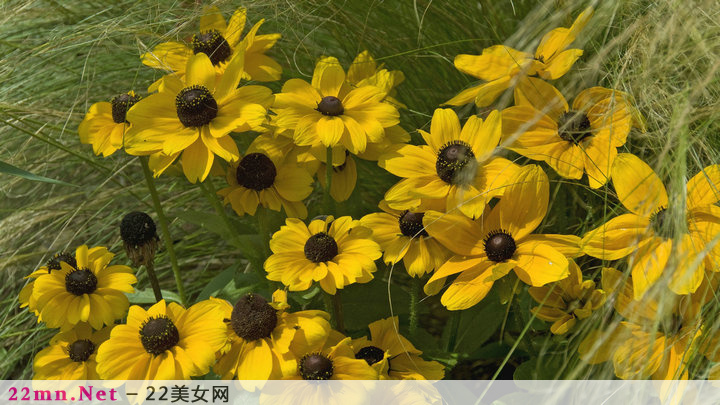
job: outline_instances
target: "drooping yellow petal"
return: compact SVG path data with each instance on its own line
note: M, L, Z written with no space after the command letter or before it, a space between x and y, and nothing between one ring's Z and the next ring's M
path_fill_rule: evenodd
M470 219L463 215L455 214L447 214L435 211L427 211L423 217L423 224L429 235L435 238L446 247L452 251L460 255L479 255L484 253L484 247L483 240L485 236L478 222Z
M720 165L713 165L705 168L689 180L687 184L687 207L691 210L697 207L714 204L720 201Z
M221 35L225 33L227 28L226 22L219 9L215 6L210 6L203 9L203 14L200 19L200 32L203 32L211 30L217 30Z
M546 115L557 122L561 115L569 110L568 103L558 89L552 85L541 79L529 77L525 77L518 82L514 90L515 106L530 106Z
M611 179L621 203L631 212L644 217L648 217L659 209L668 207L668 198L666 190L662 182L655 172L644 162L636 156L628 153L617 154L611 173Z
M648 228L650 224L649 219L644 217L632 214L624 214L610 220L599 227L588 232L583 236L581 244L583 251L588 255L606 260L614 260L619 259L628 255L637 249L647 239L652 235Z
M195 142L184 150L181 157L183 171L186 177L191 183L202 182L206 178L210 171L214 158L213 152L205 146L204 142L199 137Z
M186 85L188 86L199 85L204 87L212 93L215 89L215 83L216 75L215 70L208 56L203 53L199 53L188 59L186 71Z
M658 279L662 276L671 253L672 247L672 240L665 241L649 244L642 249L638 250L632 265L632 280L634 295L636 300L640 300L648 289L653 286Z
M526 65L528 60L533 58L530 54L518 51L512 48L502 45L496 45L484 49L481 55L473 55L461 54L456 56L454 60L455 67L462 72L481 79L488 82L499 79L503 77L511 75L519 69Z
M548 283L564 279L569 275L568 267L569 263L565 256L550 246L534 242L523 242L518 245L515 255L517 258L517 264L514 269L519 278L527 284L534 286L542 286Z
M519 240L532 232L543 220L547 211L549 196L549 181L547 176L538 165L529 165L522 168L516 177L506 189L501 199L493 208L486 222L498 223L502 229L507 230L515 240ZM485 233L498 230L496 229L484 229Z

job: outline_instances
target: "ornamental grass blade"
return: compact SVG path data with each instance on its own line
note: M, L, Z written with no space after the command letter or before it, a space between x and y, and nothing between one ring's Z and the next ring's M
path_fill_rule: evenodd
M77 187L77 185L72 184L59 180L49 178L31 173L26 171L4 162L0 160L0 173L4 173L24 178L28 180L37 181L68 186Z

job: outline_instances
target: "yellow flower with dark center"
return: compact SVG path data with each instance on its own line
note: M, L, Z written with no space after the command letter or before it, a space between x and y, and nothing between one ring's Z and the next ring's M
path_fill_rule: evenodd
M259 295L252 293L242 296L234 306L224 300L210 298L216 305L216 311L223 313L227 328L227 343L219 353L218 361L212 369L224 379L253 380L281 379L283 365L293 362L313 348L323 344L330 334L329 314L322 311L310 310L292 313L285 311L288 307L286 293L280 289L273 294L273 301L269 303ZM242 383L249 390L253 383Z
M302 201L311 194L313 181L312 176L304 169L300 167L285 156L279 148L268 147L268 139L256 138L247 151L238 161L228 166L226 177L229 187L217 191L223 198L225 204L230 203L234 211L241 216L247 213L251 215L255 214L258 205L277 211L283 209L288 217L306 218L308 210Z
M126 325L117 325L112 331L109 339L99 347L96 359L98 373L102 379L137 380L186 380L193 376L205 375L215 361L215 353L225 345L227 336L223 315L211 301L202 301L186 309L173 302L166 305L165 300L161 300L146 311L138 306L130 307Z
M376 270L375 260L382 255L379 245L371 239L371 230L361 225L359 221L347 216L336 218L328 216L323 219L313 219L308 226L298 219L288 218L285 225L273 235L269 245L273 253L265 262L264 266L269 280L282 282L291 291L303 291L309 288L313 281L319 282L322 289L329 294L335 294L337 290L354 283L365 283L371 281Z
M238 148L229 133L260 129L266 118L266 107L273 101L270 90L262 86L249 86L237 87L243 72L243 55L241 51L230 62L218 81L209 56L201 53L188 58L186 73L182 80L176 74L163 77L158 92L140 101L128 111L127 118L133 125L126 135L126 152L135 155L154 155L155 159L151 158L149 164L157 177L181 155L183 172L190 182L202 181L208 176L216 155L231 163L239 159Z
M704 332L701 315L702 306L713 298L717 282L712 283L706 282L695 293L683 296L674 296L670 294L672 305L662 305L655 298L646 295L640 300L635 299L636 294L633 290L633 282L625 277L621 272L611 268L604 268L602 276L602 287L609 295L616 294L613 301L615 309L620 316L620 320L606 325L601 329L591 331L581 343L578 349L583 359L591 364L596 364L612 360L617 378L625 379L688 379L687 367L696 355L709 354L707 348L700 348L701 337Z
M399 114L396 107L385 101L386 93L374 85L365 85L353 88L346 80L346 73L336 58L325 57L316 64L311 84L299 79L289 79L283 86L281 93L276 94L272 109L277 115L273 120L273 124L281 131L291 131L295 143L299 146L311 146L320 143L326 148L341 145L353 154L359 154L366 150L368 143L380 143L386 137L385 129L397 125L399 121Z
M96 370L96 359L97 349L103 342L107 340L114 325L107 326L98 331L93 331L89 324L79 324L73 329L56 334L50 341L50 345L36 354L33 363L34 379L41 380L100 380Z
M449 212L455 209L470 217L480 216L489 200L502 194L509 181L517 174L519 166L506 159L492 155L501 138L501 117L498 111L492 111L484 121L477 116L471 116L462 128L455 112L450 109L436 109L432 119L430 133L419 130L427 145L418 146L405 144L392 147L380 157L379 165L398 177L404 178L386 192L385 198L390 208L401 210L414 210L421 211L429 209L441 210Z
M370 339L363 337L352 341L352 346L355 352L355 357L364 360L370 365L377 370L380 379L407 380L440 380L444 378L444 366L435 361L425 361L421 356L423 352L415 348L411 342L399 334L398 317L393 317L373 322L368 326L371 334Z
M99 329L104 325L110 325L125 315L130 302L124 293L135 293L132 284L138 282L130 267L122 265L108 265L115 255L102 248L89 249L85 244L75 249L76 268L64 261L60 261L61 269L37 278L32 291L32 297L29 301L31 311L34 303L35 310L40 313L38 322L43 321L50 328L60 327L64 331L80 323L88 323L95 329Z
M441 303L450 310L462 310L475 305L485 297L495 282L513 270L523 283L539 287L551 282L561 280L569 275L567 258L581 255L578 236L532 234L546 216L549 198L549 182L546 174L536 165L522 167L520 172L513 180L498 203L478 220L472 220L462 215L448 214L432 211L426 212L423 221L426 231L455 254L442 266L434 272L425 288L425 292L437 291L447 277L460 273L448 287L441 298Z
M591 280L583 280L580 268L573 260L569 260L569 276L553 284L540 287L530 287L528 291L531 297L541 305L530 310L540 319L553 323L550 329L553 334L564 334L573 329L577 321L588 318L592 313L603 305L605 301L605 291L595 288L595 282Z
M344 338L338 343L330 347L326 344L311 348L297 360L297 367L285 369L283 379L294 380L378 380L378 372L364 360L356 358L352 348L350 338Z
M624 145L632 126L643 128L642 117L632 105L630 96L619 91L598 87L589 88L581 92L574 101L571 110L563 96L549 84L542 82L529 87L525 92L526 96L516 101L516 106L503 110L502 128L504 141L509 143L508 148L531 159L547 162L560 176L572 179L579 179L587 172L589 184L592 188L598 188L608 181L613 163L617 154L617 147Z
M572 43L588 22L593 13L593 7L588 7L576 19L570 28L556 28L545 34L536 50L535 55L517 50L504 45L497 45L484 49L481 55L473 55L463 54L457 55L454 61L455 67L462 72L473 76L484 81L485 83L465 89L444 104L460 106L474 101L477 106L484 107L491 104L507 89L536 75L545 80L553 80L563 76L583 53L582 49L567 49Z
M279 80L283 69L277 62L264 54L273 47L280 37L278 33L258 35L257 32L263 23L264 19L255 24L241 40L248 11L244 8L238 8L227 23L217 7L213 6L205 8L201 17L199 32L193 35L189 44L173 41L162 43L156 46L153 50L142 55L142 63L150 67L176 73L182 78L186 73L186 66L189 59L194 55L203 53L209 56L215 71L219 75L223 74L228 67L231 60L239 53L244 54L245 66L242 76L243 79L265 82ZM152 85L149 91L155 91L159 85L159 81Z
M406 271L413 277L420 277L433 271L441 266L450 257L450 252L435 239L429 236L423 225L424 212L392 210L383 199L378 206L385 212L368 214L360 220L362 224L372 230L372 237L380 246L384 253L383 260L389 264L396 264L402 260Z
M708 166L687 182L687 197L684 212L687 229L680 231L673 247L673 238L676 234L672 227L673 223L668 217L668 195L663 183L654 171L644 162L632 154L618 154L611 172L611 180L621 203L630 213L617 216L599 227L587 232L582 238L582 247L585 254L605 260L615 260L630 256L629 264L632 270L633 291L638 299L665 274L669 290L682 295L694 292L703 280L705 267L717 271L720 260L720 251L715 245L715 240L720 233L720 208L715 205L720 199L718 188L720 184L720 165Z
M74 254L66 252L62 252L56 254L44 265L39 268L29 275L24 278L29 280L27 284L23 287L18 296L20 304L20 308L28 307L30 311L34 312L37 317L39 313L36 309L36 302L35 298L32 294L36 279L42 276L50 274L53 271L61 270L61 262L64 262L73 268L77 268L77 263ZM97 257L109 253L105 247L95 247L88 250L88 254L91 261Z
M118 95L112 98L110 102L99 102L92 105L85 116L78 129L80 137L81 143L92 145L94 153L106 157L123 147L123 142L124 136L131 126L126 119L127 111L141 99L132 91L129 92Z

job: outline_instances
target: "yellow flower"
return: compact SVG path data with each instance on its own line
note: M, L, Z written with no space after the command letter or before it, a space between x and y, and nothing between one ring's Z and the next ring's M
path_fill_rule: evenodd
M384 252L383 260L389 264L396 264L402 260L406 271L413 277L421 277L440 267L450 257L450 252L435 239L429 236L423 225L424 212L392 210L383 199L378 206L385 212L368 214L361 219L361 223L373 232L372 237L381 247Z
M186 309L173 302L167 305L165 300L161 300L146 311L138 306L130 307L126 324L116 326L111 333L110 338L99 347L97 357L97 371L102 379L137 380L186 380L193 376L205 375L215 361L215 353L223 347L227 340L226 326L223 322L223 315L211 301L202 301Z
M61 262L64 262L73 268L77 268L77 263L74 255L67 252L62 252L55 255L44 265L39 268L29 275L24 278L29 280L27 284L23 287L18 296L20 304L20 308L28 307L30 311L34 312L37 317L39 313L36 309L36 302L35 298L32 294L36 279L42 276L49 274L53 271L61 270ZM95 259L97 254L101 255L109 253L105 247L96 247L89 250L89 256L91 256L91 261Z
M604 268L602 276L602 287L609 294L617 293L614 302L615 309L624 320L603 326L603 330L594 330L586 336L578 349L583 359L592 365L612 360L617 378L625 379L688 379L687 366L695 355L703 330L700 317L700 311L703 304L713 297L712 288L699 289L697 293L675 298L673 305L662 306L653 297L645 296L639 301L634 299L633 282L626 279L622 273L612 268ZM711 286L705 282L706 288Z
M450 109L435 109L431 123L430 133L419 130L427 145L418 146L405 144L392 147L380 157L379 165L398 177L404 178L386 192L385 198L390 208L401 210L420 210L435 209L449 212L457 208L465 215L475 217L481 215L488 201L494 197L502 195L505 185L518 173L518 166L504 158L493 156L493 152L501 138L501 117L498 111L492 111L484 121L477 116L471 116L462 128L455 112Z
M352 341L352 345L356 358L365 360L371 366L377 370L380 379L407 380L441 380L444 376L444 366L435 361L425 361L421 356L423 352L415 348L411 342L399 334L398 316L373 322L369 326L371 336L369 340L364 337Z
M440 289L435 284L443 285L446 277L460 273L443 294L440 302L450 310L459 310L469 308L483 299L497 280L514 270L519 279L529 285L538 287L568 277L568 256L579 256L579 238L571 235L545 235L532 233L542 221L547 211L549 196L549 182L546 174L536 164L524 167L506 190L499 202L487 213L477 220L472 220L462 215L448 214L432 211L426 212L423 220L426 231L455 254L433 274L425 287L426 293Z
M268 147L267 139L257 138L254 142L250 145L244 157L241 156L239 161L228 166L226 177L229 187L219 190L218 194L222 196L225 204L230 203L234 211L241 216L247 213L254 216L258 205L277 211L284 209L288 217L306 218L308 210L302 201L311 194L313 181L312 177L307 171L291 161L282 153L280 148Z
M529 295L541 305L530 310L540 319L553 323L550 329L553 334L564 334L573 329L577 321L588 318L592 313L603 305L605 301L605 291L595 288L595 282L591 280L583 281L581 269L573 260L569 260L569 276L551 285L540 287L529 287Z
M374 85L365 85L354 88L346 81L346 74L336 58L325 57L316 64L311 84L299 79L290 79L283 85L282 92L276 95L272 110L277 114L272 123L281 131L291 131L295 143L299 146L310 146L320 143L326 148L341 145L355 155L366 151L368 143L382 142L386 135L384 130L399 123L399 114L395 106L385 101L386 93Z
M241 51L233 58L218 81L209 56L201 53L188 58L186 73L182 80L176 74L163 77L158 92L140 101L128 111L127 117L133 126L126 136L126 150L128 154L139 155L155 154L156 159L150 159L150 166L157 177L182 154L183 172L190 182L203 181L209 173L216 155L229 162L237 161L239 157L238 147L228 133L259 129L265 120L266 108L273 100L270 90L262 86L245 86L237 88L243 69L243 56Z
M583 53L581 49L567 49L586 25L593 13L593 7L588 7L576 19L570 28L556 28L545 34L539 44L534 55L502 45L497 45L484 49L481 55L473 55L463 54L457 55L454 61L455 67L462 72L473 76L487 82L480 85L467 88L444 104L459 106L474 101L477 106L482 107L487 106L496 100L503 91L527 79L527 77L536 75L546 80L553 80L563 76Z
M30 302L40 314L38 322L44 321L49 328L59 327L64 331L80 323L88 322L94 329L99 329L104 325L111 325L115 320L123 317L129 305L128 299L124 293L135 293L132 285L137 281L130 267L122 265L108 265L114 256L104 248L89 249L85 244L76 249L75 257L77 268L73 267L64 261L60 262L61 269L39 277L35 281Z
M255 24L241 41L242 35L246 21L247 10L239 7L227 23L216 6L206 7L200 20L200 31L194 35L190 44L173 41L159 44L153 50L142 55L142 63L152 68L173 72L179 75L181 80L186 73L186 66L189 59L199 53L204 53L209 56L215 71L219 75L223 74L228 67L231 60L238 54L244 54L245 67L242 73L242 79L266 82L280 79L282 68L278 63L264 54L280 39L280 34L257 35L257 31L263 23L264 19ZM158 81L150 87L150 91L155 91L159 85Z
M36 354L33 363L34 379L41 380L100 380L96 370L96 357L97 349L103 342L107 340L114 325L108 326L94 332L88 324L78 324L75 328L55 335L50 341L50 345Z
M126 119L126 114L129 109L141 99L136 94L132 91L118 95L112 98L110 102L99 102L92 105L79 126L78 130L82 144L91 144L96 155L102 155L106 157L112 154L123 146L123 139L130 126Z
M633 254L629 263L632 270L633 290L638 299L665 274L670 290L681 295L694 292L703 280L705 266L715 271L720 270L717 265L720 251L713 247L714 240L720 233L720 208L714 205L720 198L717 192L720 181L720 166L715 165L705 168L687 183L687 197L685 211L688 232L683 232L674 242L671 230L672 221L666 219L668 206L667 192L657 174L644 162L632 154L618 154L611 172L611 179L620 202L631 213L618 216L585 234L582 240L583 251L588 255L606 260L616 260ZM673 269L668 270L671 256L675 259Z
M364 360L356 358L352 348L350 338L345 338L334 346L320 345L309 349L297 362L297 367L286 369L283 379L292 380L377 380L379 373Z
M279 290L273 294L273 302L269 303L262 297L253 293L245 295L233 306L225 300L210 298L217 305L215 310L223 314L227 327L227 342L212 370L224 379L253 380L281 379L283 365L295 361L309 350L325 342L330 331L329 314L322 311L311 310L292 313L285 311L288 306L285 291Z
M610 170L617 155L617 147L624 145L628 134L633 124L642 128L642 119L631 103L630 97L624 93L600 87L594 87L583 91L576 97L571 110L563 97L553 86L539 80L526 90L526 95L516 102L516 106L503 110L502 128L504 141L509 142L508 148L531 159L545 161L562 177L573 179L580 179L584 172L588 174L589 185L594 189L606 184L610 175Z
M269 280L282 282L291 291L302 291L308 289L314 281L318 282L324 291L334 295L337 290L354 283L366 283L373 279L372 273L376 271L375 260L381 256L380 247L371 238L371 231L349 216L340 217L336 219L332 216L328 216L323 219L313 219L308 226L298 219L288 218L285 225L273 235L269 245L273 253L265 262L264 266Z
M360 87L366 85L372 85L377 87L387 94L385 99L396 106L404 108L406 106L394 98L396 94L396 87L405 80L404 74L398 70L390 71L384 68L382 64L378 67L377 63L367 50L365 50L357 55L348 69L346 80L355 87Z

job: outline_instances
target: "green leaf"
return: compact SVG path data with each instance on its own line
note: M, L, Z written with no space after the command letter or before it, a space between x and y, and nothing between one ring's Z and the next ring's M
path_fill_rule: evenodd
M138 305L147 304L152 304L156 303L156 301L153 290L149 288L144 289L136 289L135 293L131 294L125 293L130 303ZM182 304L180 298L176 293L166 290L161 290L161 294L167 303L171 301Z
M26 171L4 162L0 160L0 173L4 173L24 178L28 180L44 182L49 183L69 186L73 187L77 187L77 185L72 184L62 181L49 178L31 173Z
M227 286L228 284L232 282L238 267L237 265L234 265L222 272L215 276L205 287L200 293L197 298L197 302L198 301L206 300L212 296L217 296L217 293Z
M513 375L513 380L553 380L558 379L558 370L560 370L562 366L562 361L561 356L553 356L547 355L542 358L537 357L533 358L519 365L516 369Z
M498 329L502 323L505 313L505 308L503 307L497 294L491 291L482 301L472 308L463 311L458 328L456 342L455 346L452 350L459 353L470 353L474 352L482 346Z
M390 304L388 299L387 282L377 275L376 278L370 282L365 284L354 284L347 287L339 292L343 305L343 309L345 325L348 330L366 330L369 323L390 317ZM392 283L391 287L393 315L407 315L409 310L409 293Z

